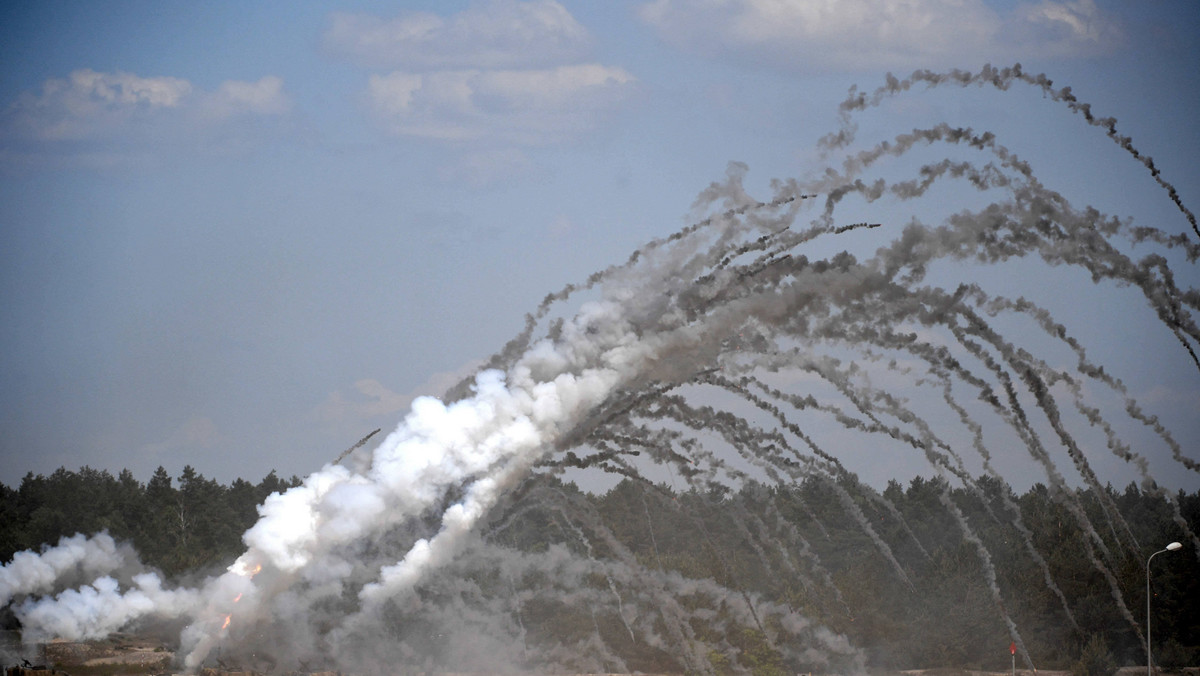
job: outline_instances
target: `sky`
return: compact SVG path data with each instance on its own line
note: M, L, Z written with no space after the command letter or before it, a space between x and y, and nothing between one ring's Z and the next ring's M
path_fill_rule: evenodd
M838 125L837 107L853 84L870 92L891 74L1018 63L1068 86L1150 155L1194 211L1200 196L1200 6L1193 1L737 0L410 2L114 2L5 3L0 14L0 482L14 487L26 473L47 474L58 468L130 469L143 482L160 465L175 477L186 464L220 481L309 474L375 428L393 429L417 394L438 394L502 345L544 296L624 258L642 243L686 226L695 196L736 160L749 166L747 184L767 198L770 179L814 172L817 140ZM1143 170L1080 118L1035 90L910 92L865 119L861 135L883 138L944 119L996 133L1070 200L1182 234L1189 226ZM1141 343L1149 328L1143 315L1121 327L1088 326L1087 312L1067 301L1067 311L1137 364L1113 363L1139 397L1157 406L1193 449L1200 438L1200 379L1172 340ZM1023 283L1059 289L1034 269ZM1194 490L1195 478L1164 477ZM1180 281L1198 286L1194 265ZM915 472L883 463L880 472Z

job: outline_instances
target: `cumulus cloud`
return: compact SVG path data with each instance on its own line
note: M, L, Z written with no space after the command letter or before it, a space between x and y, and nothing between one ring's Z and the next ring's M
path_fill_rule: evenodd
M1087 55L1105 51L1120 41L1121 33L1114 21L1098 9L1093 0L1046 0L1038 4L1019 3L1012 10L1000 11L979 0L654 0L641 6L638 14L668 42L681 48L717 56L728 56L795 70L927 67L984 60Z
M519 145L550 143L572 138L594 128L626 98L636 78L622 68L587 62L585 57L591 41L585 29L555 0L494 0L446 17L428 13L407 13L391 19L359 14L334 14L324 37L327 50L372 69L386 71L370 75L365 95L366 106L379 126L391 134L448 140L487 140Z
M474 5L448 18L425 12L410 12L390 19L364 14L334 13L324 36L324 44L329 51L367 67L376 69L429 70L475 68L512 68L546 66L576 59L585 52L590 42L587 32L566 9L553 0L518 2L494 0L485 4Z
M99 72L89 69L79 69L62 78L53 78L44 82L38 91L24 92L0 114L0 128L5 141L25 145L36 144L42 152L51 147L69 145L76 154L103 152L94 145L115 141L121 143L123 152L142 150L149 144L196 139L196 133L230 124L237 118L279 116L289 111L290 103L280 78L270 75L255 82L229 81L223 83L214 91L201 90L185 79L167 76L145 77L125 72ZM94 144L83 149L77 144Z
M192 93L193 86L185 80L171 77L145 78L122 72L102 73L87 69L73 71L66 79L51 79L43 83L40 93L24 92L5 112L8 129L34 138L51 141L79 139L107 132L166 111L178 109Z
M1006 31L998 38L1002 45L1031 50L1041 55L1058 56L1085 55L1108 49L1122 41L1123 34L1115 21L1101 12L1092 0L1056 1L1048 0L1037 4L1025 3L1018 4L1011 16L1007 18Z

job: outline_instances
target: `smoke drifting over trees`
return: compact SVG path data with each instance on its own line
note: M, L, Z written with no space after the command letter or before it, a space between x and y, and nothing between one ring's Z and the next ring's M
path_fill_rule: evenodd
M394 631L414 650L407 665L430 660L477 667L482 653L505 656L515 668L554 665L651 671L680 669L671 643L638 640L652 630L660 607L688 620L691 633L715 644L701 663L805 666L783 646L772 646L754 624L728 631L728 604L745 605L743 596L712 603L697 592L672 597L684 580L708 580L708 589L731 589L793 609L848 641L856 664L892 668L950 666L1004 670L1008 635L977 551L943 501L948 496L989 552L1006 609L1026 638L1034 663L1041 669L1067 668L1099 637L1108 659L1129 665L1142 662L1143 640L1113 604L1109 585L1079 544L1085 534L1043 484L1018 495L996 479L983 478L970 488L951 488L942 478L889 484L882 493L853 480L812 479L787 487L750 484L739 490L676 493L670 486L627 479L602 494L590 494L546 476L528 483L464 556L422 585L420 610L412 607ZM239 556L243 546L228 521L254 522L256 501L237 497L242 490L287 487L272 475L255 487L241 480L223 487L185 470L186 481L148 486L87 469L34 477L3 491L0 590L14 591L13 579L31 581L30 564L76 566L84 553L99 554L76 579L60 573L53 586L28 584L18 593L33 598L106 575L130 587L136 574L159 569L171 580L187 579L188 566L204 571ZM1154 572L1156 661L1165 668L1193 664L1200 656L1200 625L1187 609L1200 602L1200 583L1193 560L1185 556L1156 559ZM1088 518L1103 521L1102 501L1111 501L1134 532L1155 543L1179 539L1183 531L1172 518L1174 500L1193 532L1200 521L1200 492L1162 496L1132 486L1079 495ZM1128 551L1109 564L1121 590L1135 601L1144 581L1140 558ZM189 519L164 528L148 528L163 488L171 503L195 510ZM225 664L267 669L266 655L285 662L293 651L254 645L257 657L223 651ZM885 560L839 496L849 496L894 553L901 571ZM92 517L110 529L107 534L58 538L63 529ZM140 564L113 539L131 542L148 554ZM661 589L647 588L644 569L670 580ZM207 485L208 501L187 503L196 483ZM66 497L83 487L90 498L86 505ZM21 542L57 542L20 553ZM126 628L148 630L151 625L135 622ZM1110 534L1106 546L1123 552ZM97 590L94 600L116 600ZM647 613L639 598L656 608Z
M1119 619L1105 628L1126 652L1142 638L1133 568L1158 541L1134 526L1123 499L1162 510L1192 559L1200 553L1192 502L1157 487L1146 448L1170 457L1172 472L1197 472L1180 439L1040 299L1008 295L997 271L1033 265L1079 268L1094 284L1135 290L1180 350L1180 365L1196 377L1200 292L1187 284L1200 251L1194 216L1149 158L1086 104L1017 68L941 75L922 71L843 104L843 124L821 143L827 165L807 179L774 180L770 195L754 197L746 187L748 167L737 164L696 198L696 223L635 251L628 260L547 296L519 333L477 373L439 398L420 398L400 426L374 448L358 448L261 503L258 520L242 536L245 549L225 572L192 584L169 587L153 572L101 577L48 597L41 582L13 586L13 611L27 637L93 636L156 617L179 623L183 667L199 668L216 651L249 659L269 645L283 662L374 672L388 665L468 667L485 655L492 665L622 671L665 661L695 674L758 668L859 671L870 662L899 662L896 629L874 612L865 631L849 624L876 601L942 612L947 588L969 592L941 661L980 659L954 646L998 633L1028 667L1052 651L1044 640L1075 640L1111 611ZM855 115L919 84L990 84L1003 91L1016 81L1033 84L1115 140L1164 189L1187 225L1147 224L1071 204L993 134L937 122L858 150ZM934 480L878 492L860 484L845 459L860 454L915 454L929 464ZM1059 551L1043 538L1049 511L1084 563L1089 586L1106 592L1101 612L1064 581ZM562 480L598 476L617 479L635 514L615 518ZM1043 474L1032 499L1009 493L1002 467L1018 454ZM1120 496L1105 485L1109 456L1134 469L1139 484ZM888 181L871 173L887 161L913 163L909 178ZM982 199L942 214L934 191ZM561 533L561 538L523 536L532 521ZM644 520L650 548L621 534ZM1039 589L1035 609L1018 601L1017 587ZM1062 639L1036 623L1044 616L1065 624ZM857 580L884 580L869 599ZM68 555L60 569L82 575ZM688 532L690 556L676 538Z

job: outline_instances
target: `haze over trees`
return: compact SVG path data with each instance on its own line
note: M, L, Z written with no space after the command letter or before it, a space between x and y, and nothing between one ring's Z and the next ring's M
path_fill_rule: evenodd
M848 477L836 484L816 479L786 486L679 492L668 486L628 480L597 496L544 475L531 480L523 492L548 489L598 519L616 538L581 540L582 526L566 522L563 510L524 507L519 516L501 515L483 533L493 544L535 554L559 546L599 558L613 555L612 547L622 546L647 568L711 580L745 597L784 604L847 638L866 654L869 666L896 669L942 667L1006 670L1010 663L1006 613L1015 624L1035 667L1095 672L1098 665L1144 665L1145 558L1170 541L1184 541L1184 550L1156 558L1153 569L1153 633L1156 663L1163 667L1195 665L1200 657L1200 565L1166 496L1134 486L1077 493L1094 534L1088 537L1078 515L1040 483L1019 495L1000 480L982 478L979 493L949 486L941 479L915 478L906 487L894 481L881 493ZM134 545L143 562L173 577L227 565L244 549L239 537L257 518L256 507L268 494L299 484L299 478L281 479L272 472L255 484L240 478L225 486L187 467L175 478L160 467L147 483L139 482L128 470L116 475L85 467L77 472L61 469L48 476L28 474L15 489L0 485L0 558L7 563L17 551L40 548L70 534L104 532ZM564 634L600 631L631 667L646 670L670 669L670 659L650 646L629 642L616 618L588 618L586 609L538 602L519 611L529 643L564 640ZM805 665L785 665L760 632L745 629L731 640L754 673L779 673ZM1200 531L1200 492L1169 495L1191 532ZM870 530L854 517L846 496L867 519ZM954 512L959 511L978 542L965 533ZM725 668L722 655L709 656L717 672ZM991 587L993 579L1003 606L999 607Z

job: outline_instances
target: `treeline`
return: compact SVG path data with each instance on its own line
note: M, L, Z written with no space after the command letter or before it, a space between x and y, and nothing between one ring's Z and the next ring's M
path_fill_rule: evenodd
M731 589L788 606L843 635L866 653L870 666L891 669L948 667L1008 671L1011 620L1035 668L1069 669L1078 674L1111 676L1119 665L1145 665L1146 558L1174 540L1185 546L1152 561L1154 664L1173 668L1200 665L1200 571L1196 548L1179 521L1194 533L1200 530L1200 493L1141 491L1136 485L1056 496L1040 483L1019 496L1005 483L987 477L977 481L978 491L951 487L943 480L914 479L907 487L892 481L881 494L850 477L840 480L812 479L796 485L678 493L665 486L627 479L603 496L588 496L601 523L650 570L673 570L695 578L711 578ZM571 530L552 527L555 517L548 511L541 521L529 511L520 526L509 523L497 539L523 549L539 549L552 540L570 545ZM750 637L743 650L768 652L760 638ZM597 557L608 554L601 537L591 543ZM768 653L754 658L761 664L776 664ZM1017 654L1017 668L1025 668L1024 654ZM651 662L637 665L646 670L661 666Z
M257 519L256 507L270 494L300 484L300 478L280 479L273 470L256 485L239 478L227 486L206 478L188 465L175 480L160 466L146 483L140 482L126 469L114 477L110 472L84 467L77 472L61 468L48 476L27 474L15 489L0 484L0 559L7 563L16 552L58 542L60 537L106 531L118 541L131 542L144 563L172 576L216 564L227 563L245 550L240 537Z
M985 477L971 490L917 477L905 487L892 481L882 493L849 479L814 479L788 486L748 485L737 491L721 488L679 493L666 486L627 479L603 495L584 494L570 484L553 487L593 511L593 528L604 527L650 571L676 571L690 577L712 579L730 589L787 606L845 636L867 654L870 666L894 669L943 667L1008 670L1011 620L1036 668L1102 673L1115 666L1144 664L1146 558L1174 540L1185 547L1154 559L1152 614L1155 662L1162 667L1197 666L1200 656L1200 572L1195 546L1183 527L1200 532L1200 493L1145 491L1134 485L1058 495L1040 484L1017 496L1005 483ZM125 471L116 476L89 468L25 477L16 489L0 485L0 560L9 561L15 552L56 542L61 536L106 530L115 538L133 543L145 563L172 575L229 562L244 550L239 537L257 518L256 506L268 495L300 483L269 474L256 485L240 479L223 486L187 468L175 479L160 468L145 485ZM556 544L579 550L581 528L562 528L560 511L525 506L520 518L483 537L501 545L535 553ZM541 628L533 608L522 613L529 633L565 631L565 618L547 616ZM758 664L773 665L770 645L747 634L745 651L758 651ZM606 538L591 537L587 555L607 556ZM637 666L652 669L656 658L649 656ZM558 483L544 474L535 481Z

